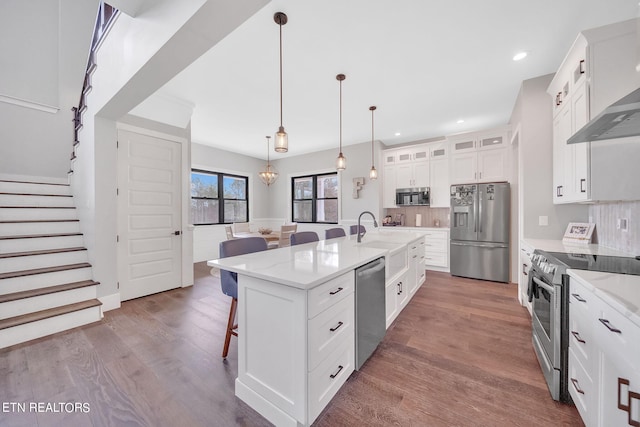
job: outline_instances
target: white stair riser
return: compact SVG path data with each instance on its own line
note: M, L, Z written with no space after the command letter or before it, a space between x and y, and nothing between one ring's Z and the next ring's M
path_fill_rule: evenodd
M100 305L82 310L42 320L21 325L11 328L0 330L0 348L5 348L17 344L77 327L81 326L101 320L102 316Z
M0 294L6 294L52 286L86 280L92 280L92 269L90 267L76 269L18 277L3 279L0 280Z
M36 208L0 208L0 216L1 220L45 220L56 219L54 220L63 219L77 219L77 214L76 209L54 208L48 208L44 209Z
M12 253L51 249L67 248L74 247L83 247L84 245L82 235L77 235L73 236L51 237L33 238L0 240L0 253Z
M43 295L7 302L0 304L0 320L65 305L90 300L96 298L96 285L76 289Z
M0 181L0 192L2 192L32 194L48 194L71 195L70 185L58 185L36 184L25 183L5 182Z
M60 206L68 207L70 206L74 206L74 202L72 197L62 196L64 197L54 196L40 196L22 195L0 194L0 206L37 206L41 207Z
M78 251L38 255L22 256L2 259L2 263L0 263L0 273L19 271L41 268L82 263L88 261L87 250Z
M71 221L69 222L36 222L14 223L0 223L0 236L28 235L43 234L54 234L61 233L80 232L79 221Z

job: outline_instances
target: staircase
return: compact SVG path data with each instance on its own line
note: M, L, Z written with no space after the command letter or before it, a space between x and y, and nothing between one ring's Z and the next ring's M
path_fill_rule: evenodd
M102 318L101 303L96 297L98 282L92 281L92 269L83 240L69 185L51 179L46 182L28 182L3 178L0 182L0 348L6 347L97 321Z

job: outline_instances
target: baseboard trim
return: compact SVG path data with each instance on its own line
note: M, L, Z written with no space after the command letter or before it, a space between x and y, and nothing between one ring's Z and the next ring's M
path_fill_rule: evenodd
M103 296L98 298L102 303L102 312L113 310L121 307L121 298L119 292L114 294Z

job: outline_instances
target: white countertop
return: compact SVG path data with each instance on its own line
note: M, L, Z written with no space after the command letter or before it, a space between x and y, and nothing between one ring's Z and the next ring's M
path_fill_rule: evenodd
M605 247L597 244L593 244L565 243L561 240L556 240L534 239L524 238L523 242L534 249L538 249L549 252L577 253L610 256L632 257L636 255Z
M371 261L402 249L410 243L424 236L423 232L391 231L385 230L368 231L362 239L362 243L357 243L355 235L259 252L238 256L207 261L207 265L297 288L307 290Z
M386 230L410 231L435 231L439 230L444 231L450 231L449 227L418 227L412 226L414 227L408 226L382 226L384 232Z
M596 294L615 309L625 316L632 320L636 325L640 327L640 276L591 271L569 269L568 274L572 277L579 279Z

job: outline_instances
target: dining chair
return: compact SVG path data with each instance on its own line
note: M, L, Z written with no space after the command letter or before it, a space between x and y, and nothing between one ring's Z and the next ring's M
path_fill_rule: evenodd
M319 238L316 232L310 231L303 231L301 232L293 233L290 237L291 245L293 246L302 244L306 243L319 241Z
M358 234L358 225L351 225L350 228L350 235L353 235ZM366 232L366 230L365 226L361 225L360 226L360 231L362 234L363 236Z
M337 228L333 228L325 230L325 239L329 239L346 236L344 229L340 227L335 227Z
M225 228L226 236L227 240L231 240L235 238L233 234L233 231L231 226L225 226Z
M282 225L280 231L280 237L278 243L278 247L286 247L291 245L290 236L297 231L297 224L289 224L287 225Z
M227 357L231 336L233 335L237 337L237 325L235 321L237 306L238 286L236 273L221 269L220 276L222 292L226 295L232 298L222 355L223 359ZM220 258L223 258L245 254L267 250L267 243L265 239L261 237L249 237L247 238L227 240L219 243L219 252Z
M249 233L250 231L250 223L248 222L245 222L241 223L233 223L233 229L235 233Z

